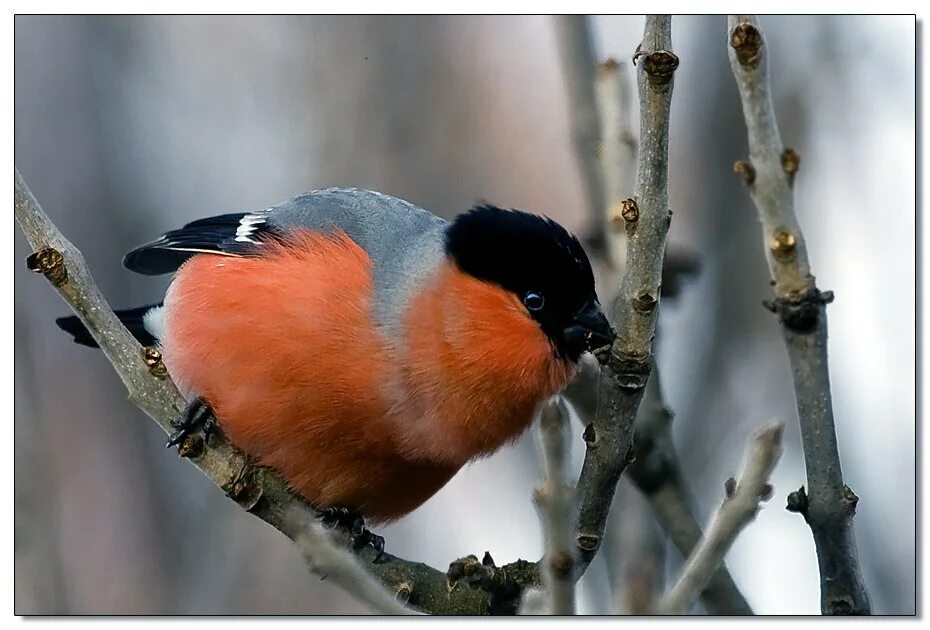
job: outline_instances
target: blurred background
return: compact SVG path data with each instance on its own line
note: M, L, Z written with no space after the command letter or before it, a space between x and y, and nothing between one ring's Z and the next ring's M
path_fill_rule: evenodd
M119 263L130 248L196 217L261 208L314 188L355 185L395 195L449 217L482 200L550 215L575 231L583 228L588 211L570 136L568 100L551 17L62 17L17 16L15 26L15 158L17 167L51 218L80 249L114 308L146 303L160 296L168 280L130 275ZM28 243L18 234L15 253L15 605L17 614L192 614L363 613L353 597L309 574L289 540L239 508L164 444L160 430L128 402L120 381L101 354L72 344L53 324L68 309L44 281L25 270ZM768 38L775 103L783 140L803 156L795 200L819 286L837 293L829 312L831 374L842 465L847 482L861 498L855 524L863 573L876 613L915 613L915 23L913 17L761 17ZM681 59L673 94L670 153L671 243L699 253L703 269L676 300L662 303L659 360L682 462L701 524L720 503L723 480L738 471L746 439L759 426L776 418L787 421L786 451L773 477L776 494L733 547L726 564L750 603L761 614L818 614L819 584L813 541L802 517L784 511L784 496L805 482L788 362L776 319L759 305L771 295L755 209L731 166L748 153L739 100L728 63L724 17L682 16L673 18L674 49ZM497 561L539 557L543 546L530 493L540 475L533 438L528 434L516 447L470 465L423 507L383 531L390 553L443 568L456 557L489 550ZM644 28L641 16L589 17L598 57L630 61ZM580 611L606 614L612 607L603 556L584 578ZM675 577L680 557L668 547L667 574ZM576 426L576 466L580 468L581 440Z

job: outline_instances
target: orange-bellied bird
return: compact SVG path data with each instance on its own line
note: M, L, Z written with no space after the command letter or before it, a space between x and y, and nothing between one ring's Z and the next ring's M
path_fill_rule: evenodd
M468 461L494 452L527 430L539 405L568 384L583 353L612 343L613 332L598 303L590 261L576 238L552 220L524 212L480 205L449 222L405 201L369 190L332 188L304 194L265 210L197 220L127 254L125 267L146 276L176 272L162 303L116 313L142 344L160 345L165 365L191 404L179 420L169 444L215 420L231 441L260 464L278 471L295 491L320 508L338 510L381 523L399 518L428 500ZM80 344L97 345L75 317L57 320Z

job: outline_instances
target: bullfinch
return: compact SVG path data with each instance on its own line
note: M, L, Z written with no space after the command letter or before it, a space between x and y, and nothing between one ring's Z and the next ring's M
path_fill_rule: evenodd
M613 332L598 303L591 266L579 241L556 222L533 214L481 205L448 221L403 200L368 190L333 188L306 193L267 209L196 220L130 252L123 261L128 270L147 275L176 273L161 303L116 313L142 345L159 345L166 366L184 395L194 401L171 441L176 442L207 409L227 437L259 464L276 470L297 493L321 509L351 510L370 522L385 523L407 514L432 496L467 462L494 452L526 431L539 405L568 384L583 353L612 343ZM76 318L60 318L57 323L83 345L97 345Z

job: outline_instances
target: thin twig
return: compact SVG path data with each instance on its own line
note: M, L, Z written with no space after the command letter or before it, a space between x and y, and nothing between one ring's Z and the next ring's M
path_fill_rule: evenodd
M768 58L766 40L754 16L730 16L728 20L728 49L731 67L740 93L749 144L749 162L737 162L736 169L748 186L762 225L766 256L773 282L775 299L765 304L780 320L792 370L807 476L807 491L804 487L788 496L788 509L800 512L810 526L817 551L821 582L821 609L824 614L870 614L870 600L861 576L852 522L859 497L844 483L836 436L828 371L826 304L833 300L833 292L819 290L812 275L805 240L794 211L793 186L800 159L793 150L784 148L778 130L768 78Z
M678 580L663 597L658 606L661 614L682 614L695 602L699 594L717 570L738 535L755 517L761 502L771 498L772 488L768 481L781 453L783 425L777 424L765 428L752 439L747 449L745 464L739 482L729 479L725 485L726 495L721 506L711 519L704 535L686 562Z
M647 498L662 528L685 559L690 556L702 535L702 531L690 507L690 493L681 473L680 462L671 434L672 413L665 405L658 368L654 366L636 422L636 458L629 468L629 475ZM701 598L708 613L712 615L752 615L753 611L734 582L725 565L721 564L701 593Z
M606 241L605 256L613 269L622 274L626 262L627 240L623 215L623 201L632 196L636 166L636 141L632 131L631 116L632 88L629 65L609 58L598 66L595 82L595 95L600 121L601 138L599 155L602 172L601 180L604 192L605 208L597 212L592 221L602 221Z
M543 528L545 541L542 574L548 604L546 608L550 615L570 615L575 613L575 582L573 575L575 560L575 547L572 540L572 533L575 516L575 491L566 480L566 464L569 432L568 425L570 415L560 397L557 401L549 401L542 409L540 420L540 438L545 469L545 483L535 489L534 498Z
M518 615L523 616L530 616L549 615L548 596L541 588L529 587L523 592L518 609Z
M19 173L15 171L14 207L16 219L35 253L26 260L31 270L43 273L85 324L122 380L129 394L129 399L152 417L165 432L186 404L184 399L169 378L155 378L144 361L141 347L111 310L90 275L82 255L58 230L38 205Z
M294 540L312 571L324 578L331 580L366 604L375 612L386 615L412 615L417 613L403 605L409 599L410 588L399 588L395 596L391 595L340 543L317 519L309 518L305 511L296 510L286 514L282 524L284 532Z
M593 422L585 428L586 453L578 485L580 507L578 541L581 552L581 565L585 568L600 546L609 509L620 476L633 455L633 424L651 368L651 344L654 333L666 239L670 218L667 187L668 171L668 132L673 76L679 60L671 51L671 18L667 16L648 16L640 50L644 58L639 60L638 79L641 113L640 146L635 200L630 200L636 211L628 213L631 224L626 270L613 309L618 336L606 357L601 354L602 365L598 396L598 409Z
M596 65L594 50L587 15L560 15L553 18L557 46L568 97L572 144L575 152L589 211L588 216L594 217L585 230L585 244L588 251L599 252L604 251L605 241L604 232L606 207L597 154L598 144L601 136L594 94L594 80Z
M622 515L622 518L611 518L606 531L602 551L606 564L607 576L612 596L612 612L621 615L644 615L653 614L660 587L664 583L667 537L660 529L648 501L630 479L621 477L611 510L612 515Z

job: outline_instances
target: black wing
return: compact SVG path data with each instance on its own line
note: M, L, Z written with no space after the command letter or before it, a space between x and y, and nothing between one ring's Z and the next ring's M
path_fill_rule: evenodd
M135 308L114 311L119 319L143 346L152 346L156 344L156 340L151 331L145 327L144 317L150 310L161 307L162 303L157 303ZM79 318L74 316L56 318L56 324L63 330L72 335L75 343L94 348L100 347Z
M188 259L198 253L212 253L237 256L250 254L263 240L280 236L267 221L267 212L228 214L197 220L177 230L169 231L158 239L135 249L125 256L123 263L127 269L145 275L159 275L174 272Z

